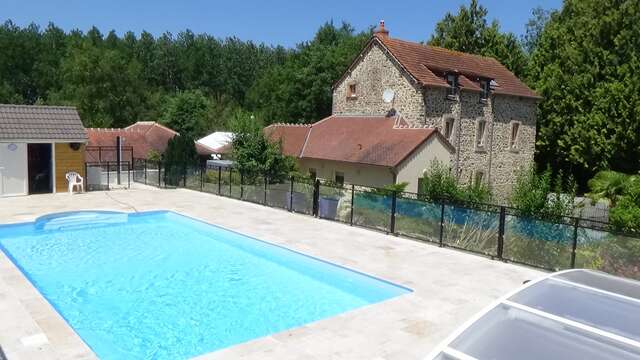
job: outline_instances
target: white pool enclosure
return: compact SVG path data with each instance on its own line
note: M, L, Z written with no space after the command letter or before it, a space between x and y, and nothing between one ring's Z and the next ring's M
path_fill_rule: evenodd
M527 283L516 291L502 298L470 320L441 344L428 358L435 360L490 360L517 359L521 360L590 359L640 359L640 282L617 277L591 270L568 270L551 274L538 280Z

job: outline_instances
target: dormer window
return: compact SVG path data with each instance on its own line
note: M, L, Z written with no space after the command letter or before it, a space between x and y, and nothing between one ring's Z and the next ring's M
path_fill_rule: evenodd
M482 102L486 102L489 98L490 93L491 89L491 81L487 79L481 79L479 82L481 88L480 101Z
M357 97L357 85L356 83L352 83L348 85L347 98L350 99L356 99Z
M451 74L446 74L446 81L449 86L447 89L447 97L453 99L457 98L458 94L459 87L458 86L458 76L457 74L453 74L449 73Z

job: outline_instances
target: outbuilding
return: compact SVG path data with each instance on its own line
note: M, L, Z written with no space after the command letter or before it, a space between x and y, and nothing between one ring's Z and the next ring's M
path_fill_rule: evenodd
M310 125L286 124L275 124L265 128L265 133L271 140L280 142L282 152L297 159L299 170L313 178L319 178L332 181L339 184L346 183L376 187L383 187L390 184L407 183L406 191L418 192L418 180L434 160L449 165L455 149L439 132L436 128L409 125L398 115L376 116L363 116L333 115Z
M33 194L63 192L67 190L66 173L73 171L84 177L85 149L87 134L77 111L74 107L23 105L0 105L0 197Z

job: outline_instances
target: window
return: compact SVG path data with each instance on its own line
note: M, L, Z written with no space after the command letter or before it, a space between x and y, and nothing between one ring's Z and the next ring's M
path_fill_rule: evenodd
M447 74L446 76L446 80L449 86L447 90L447 97L452 98L456 98L458 94L458 76L455 74Z
M316 180L317 176L317 174L316 169L312 168L309 168L308 173L309 171L309 176L312 180Z
M353 83L348 85L348 90L347 97L351 99L353 99L357 98L357 84Z
M453 134L455 121L454 118L446 118L444 122L443 130L443 134L447 140L451 140Z
M476 148L482 149L485 145L486 125L486 121L484 120L478 120L477 124L476 139Z
M517 149L518 145L518 141L519 129L520 123L515 121L511 123L511 133L509 147L513 150Z
M480 82L480 86L482 90L480 97L481 102L485 102L488 100L490 93L491 86L490 85L490 80L485 79L481 79Z
M482 185L484 177L484 172L479 170L478 169L475 173L474 181L473 184L474 186L478 186Z
M344 173L342 172L337 172L336 170L335 175L335 183L341 186L344 184Z

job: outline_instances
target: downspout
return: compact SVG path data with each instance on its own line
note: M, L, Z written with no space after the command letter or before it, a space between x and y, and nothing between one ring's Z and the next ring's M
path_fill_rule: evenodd
M493 188L491 179L492 169L493 144L494 134L494 127L496 118L495 117L495 109L494 104L496 97L494 93L491 99L491 112L492 116L491 127L491 133L489 151L489 156L488 171L487 180L491 198L493 201L493 191L492 193Z
M461 175L459 162L460 162L461 137L461 132L462 128L461 119L462 106L461 99L459 94L458 103L458 110L457 119L456 142L456 153L455 166L456 178L459 183L460 175Z

